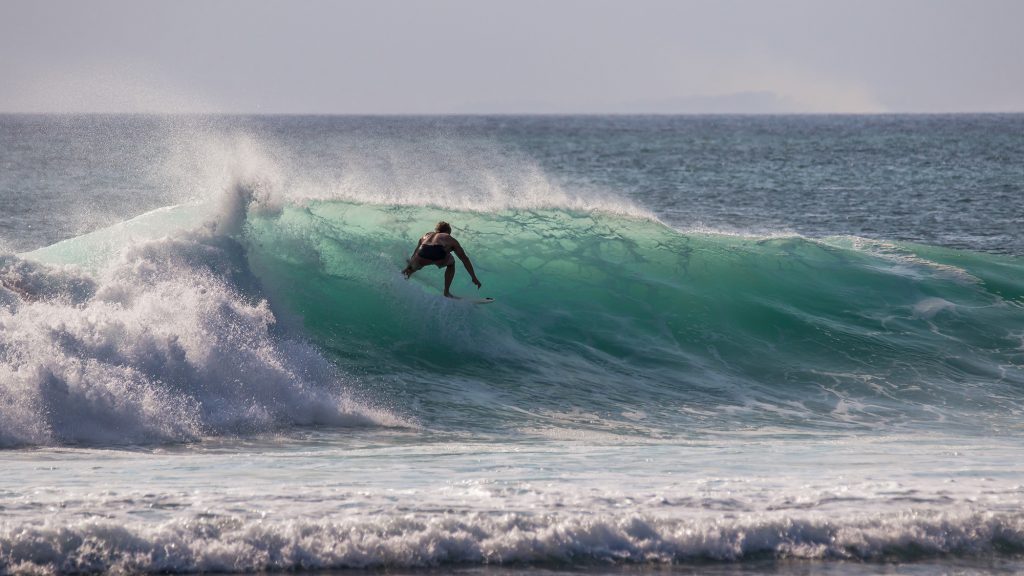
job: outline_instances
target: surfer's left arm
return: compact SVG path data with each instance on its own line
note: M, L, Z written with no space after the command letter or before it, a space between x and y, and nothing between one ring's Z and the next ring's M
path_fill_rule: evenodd
M456 242L453 237L453 251L463 263L471 277L472 281L478 289L482 286L475 273L473 266L468 256L457 241Z

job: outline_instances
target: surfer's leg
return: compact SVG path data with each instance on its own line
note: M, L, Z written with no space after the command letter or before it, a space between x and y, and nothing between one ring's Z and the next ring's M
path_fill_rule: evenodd
M445 274L445 278L444 297L452 297L450 291L450 287L452 283L455 273L455 264L449 264L446 268Z

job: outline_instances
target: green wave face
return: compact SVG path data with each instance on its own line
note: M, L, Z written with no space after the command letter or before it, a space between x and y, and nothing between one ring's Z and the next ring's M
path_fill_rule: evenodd
M285 325L301 329L359 382L432 426L620 429L657 436L681 430L783 427L872 428L929 425L992 428L1016 425L1024 379L1024 264L1021 259L848 238L813 241L798 237L754 238L675 231L659 223L604 214L551 210L482 213L324 202L286 208L279 215L250 218L246 230L250 263ZM446 219L472 259L484 287L478 294L460 263L453 293L496 297L497 302L483 307L441 298L442 270L428 267L406 282L399 273L419 236Z

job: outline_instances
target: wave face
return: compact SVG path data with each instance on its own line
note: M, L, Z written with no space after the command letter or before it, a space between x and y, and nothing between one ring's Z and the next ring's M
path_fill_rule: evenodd
M48 262L85 264L98 271L94 276L11 257L3 262L5 357L1 440L7 445L163 441L287 425L388 421L354 405L341 388L375 397L404 415L402 422L475 431L527 430L554 435L609 432L661 437L696 430L716 431L767 427L845 429L1010 426L1022 409L1024 318L1024 266L1017 258L851 238L751 237L677 231L653 220L593 211L550 209L473 212L415 206L385 206L347 201L310 201L261 210L244 192L211 225L120 247L117 243L203 221L204 211L188 207L167 209L30 254ZM442 271L425 268L407 282L398 273L419 235L440 219L452 221L495 304L484 307L440 298ZM456 294L471 290L463 270L455 282Z
M552 209L473 212L328 201L288 207L279 214L249 220L252 265L275 302L296 313L313 340L348 369L386 389L388 397L417 397L417 415L446 425L507 428L590 428L657 435L695 428L797 427L858 428L961 424L1001 425L1021 412L1024 267L1020 259L842 237L818 241L797 237L746 237L676 231L658 222L603 213ZM497 303L483 308L441 298L442 272L424 268L407 283L397 273L418 237L440 219L449 220L472 259L485 286L480 295L497 297ZM453 288L456 294L475 293L461 270Z

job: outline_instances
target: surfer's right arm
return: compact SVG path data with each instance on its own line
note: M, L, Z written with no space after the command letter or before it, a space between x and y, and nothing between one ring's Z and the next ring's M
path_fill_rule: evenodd
M425 236L420 238L411 256L407 261L407 266L402 271L403 276L408 280L414 272L420 268L415 265L420 246L422 245Z
M425 236L424 236L419 239L415 248L409 260L410 263L415 259L419 252L419 250L424 240Z

